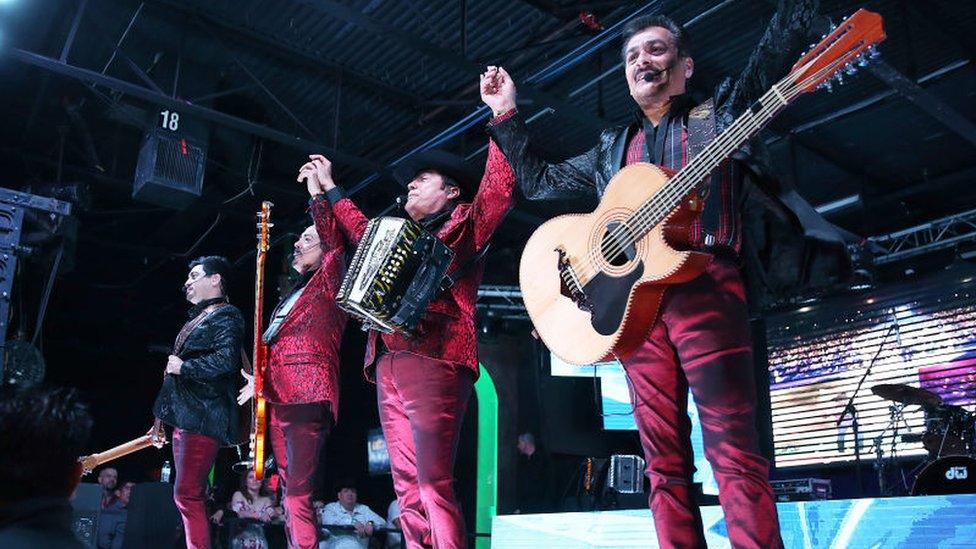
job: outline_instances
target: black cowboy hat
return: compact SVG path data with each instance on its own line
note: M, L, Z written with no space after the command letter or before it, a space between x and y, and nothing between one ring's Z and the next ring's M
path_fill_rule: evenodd
M463 158L457 155L440 150L427 150L416 154L396 166L393 171L393 176L401 185L406 186L419 173L426 170L431 170L447 176L456 181L460 189L462 199L469 199L474 196L480 184L481 174Z

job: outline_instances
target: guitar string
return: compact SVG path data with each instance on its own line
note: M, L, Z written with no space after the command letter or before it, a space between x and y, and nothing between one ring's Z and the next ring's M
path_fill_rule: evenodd
M741 145L730 146L751 137L751 133L758 131L805 89L824 76L843 67L849 61L836 61L815 72L800 83L796 83L794 76L789 75L775 85L760 98L761 109L755 112L747 111L732 125L731 131L724 132L702 151L687 171L683 171L647 201L628 219L608 234L599 247L593 247L580 263L597 269L578 271L576 278L584 283L601 269L595 261L599 256L614 257L632 245L678 206L673 201L680 202L689 191L712 172L714 168L704 168L713 162L720 162ZM635 233L642 235L629 241L622 238ZM565 282L572 283L571 274L562 275ZM610 239L611 244L605 251L602 244ZM854 58L850 51L846 57Z
M770 120L762 120L766 116L772 117L805 89L823 76L838 69L848 62L838 60L819 70L799 84L795 85L795 76L788 75L760 98L762 108L754 113L747 111L734 123L730 131L725 132L708 145L698 156L703 159L718 154L720 160L729 154L720 151L750 132L759 129ZM694 181L711 173L700 166L707 164L703 161L694 163L687 172L683 172L641 206L631 217L608 235L617 246L608 247L609 256L612 257L622 252L628 245L619 237L634 228L630 226L635 221L641 222L643 226L649 218L659 217L650 227L642 227L645 231L651 228L665 216L671 213L675 207L667 202L676 198L680 201L690 189L674 189L686 184L688 180ZM602 253L602 248L593 248L580 262L596 268L588 271L584 270L577 272L575 281L571 273L561 270L561 276L564 282L570 285L581 285L601 270L594 260ZM777 88L782 85L791 86L778 91L780 95L785 97L785 102L774 103L767 100L777 95ZM849 52L848 57L854 57Z
M732 151L722 151L729 146L729 141L736 142L743 134L747 134L765 125L768 121L758 114L767 115L770 119L793 99L820 77L844 65L855 57L851 52L856 46L846 54L847 60L839 59L821 69L797 86L789 87L795 83L795 77L788 75L761 98L762 109L751 115L748 111L734 123L732 131L723 133L727 138L718 138L706 147L699 156L703 158L713 156L720 162ZM631 231L634 220L643 224L638 230L640 238L677 206L669 201L680 201L697 183L713 170L702 168L708 162L700 162L692 165L685 178L683 173L675 177L672 184L658 191L662 196L653 196L626 221L607 236L611 239L611 245L607 250L612 258L634 242L627 243L620 238L623 233ZM592 266L599 250L592 248L585 260ZM780 100L779 104L767 103L772 95ZM647 228L644 223L648 217L657 218ZM586 271L584 279L594 273ZM788 86L781 91L779 86ZM741 122L741 128L735 127Z

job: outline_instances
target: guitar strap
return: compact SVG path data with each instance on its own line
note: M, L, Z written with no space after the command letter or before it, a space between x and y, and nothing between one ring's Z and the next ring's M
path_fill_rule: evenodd
M713 100L709 100L693 108L689 113L687 128L687 150L689 163L703 151L706 146L716 138L716 130ZM704 230L712 231L719 226L721 201L708 199L712 192L720 190L721 174L718 170L701 183L697 192L704 205L704 210L701 215L701 223Z
M223 307L229 304L225 302L218 302L208 306L195 317L184 324L175 341L172 354L178 357L189 336L209 315Z

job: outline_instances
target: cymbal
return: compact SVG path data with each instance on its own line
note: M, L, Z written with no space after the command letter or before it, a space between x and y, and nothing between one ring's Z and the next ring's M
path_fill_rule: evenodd
M872 393L882 398L905 404L924 406L937 406L941 404L942 400L940 396L927 390L922 389L902 384L882 384L871 387Z

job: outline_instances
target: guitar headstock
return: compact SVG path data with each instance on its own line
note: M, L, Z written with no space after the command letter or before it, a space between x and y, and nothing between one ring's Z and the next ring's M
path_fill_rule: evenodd
M100 464L98 460L97 455L93 454L92 455L84 456L78 458L78 460L82 466L82 476L89 474Z
M271 208L273 207L273 203L269 201L262 201L261 210L257 214L258 221L257 226L258 250L265 253L268 249L268 239L269 229L274 225L270 222L271 216Z
M798 61L791 70L790 76L795 86L803 92L809 92L821 87L830 90L833 82L842 83L844 74L853 75L861 67L866 66L869 61L879 55L875 46L886 39L883 21L879 14L864 9L860 9L836 27Z

